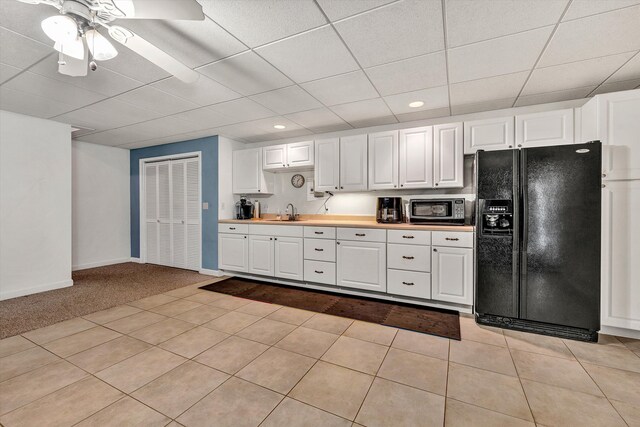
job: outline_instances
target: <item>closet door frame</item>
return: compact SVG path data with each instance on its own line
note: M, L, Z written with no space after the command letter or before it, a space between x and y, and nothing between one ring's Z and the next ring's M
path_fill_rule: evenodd
M198 151L164 156L144 158L139 160L139 231L140 263L147 263L146 233L146 187L145 164L173 160L181 160L191 158L197 158L199 166L198 193L199 203L199 245L200 249L199 258L199 267L198 271L202 271L202 153Z

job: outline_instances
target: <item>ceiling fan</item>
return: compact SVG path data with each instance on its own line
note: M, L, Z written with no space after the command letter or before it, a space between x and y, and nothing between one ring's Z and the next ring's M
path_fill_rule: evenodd
M101 27L105 28L112 39L123 45L186 83L196 82L199 74L168 54L133 32L121 26L111 24L118 19L156 19L179 20L203 20L204 16L201 5L195 0L26 0L17 0L24 3L50 5L60 12L43 20L41 26L46 35L54 41L54 48L59 52L58 71L62 74L73 76L86 76L88 67L94 72L97 68L97 61L105 61L113 58L119 53L109 40L98 31Z

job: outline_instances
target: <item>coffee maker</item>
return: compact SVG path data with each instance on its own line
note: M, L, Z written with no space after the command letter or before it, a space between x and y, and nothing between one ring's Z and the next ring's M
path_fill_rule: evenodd
M401 197L379 197L377 201L377 208L376 221L379 223L401 223L403 220L403 205Z
M254 206L245 196L241 196L240 201L236 202L235 209L236 219L244 220L248 220L253 218L254 212Z

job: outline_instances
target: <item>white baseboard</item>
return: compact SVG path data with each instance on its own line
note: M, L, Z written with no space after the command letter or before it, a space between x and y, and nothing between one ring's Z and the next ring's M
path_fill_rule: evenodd
M629 338L636 339L640 339L640 331L636 330L629 329L602 325L599 332L603 334L619 336Z
M224 275L224 273L218 270L202 269L200 269L199 272L200 274L213 276L220 277Z
M130 262L130 258L121 258L119 259L115 259L84 264L72 266L72 271L82 270L92 268L110 265L128 262Z
M5 292L0 291L0 300L4 300L42 292L57 289L73 286L73 279L69 279L63 281L35 286L32 287Z
M140 258L132 257L127 261L137 263L142 263L141 259Z

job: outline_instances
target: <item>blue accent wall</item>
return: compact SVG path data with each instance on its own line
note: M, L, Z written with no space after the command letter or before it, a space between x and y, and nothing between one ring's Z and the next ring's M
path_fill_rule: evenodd
M217 270L218 264L218 136L214 136L132 150L130 150L130 195L131 217L131 257L140 258L140 206L139 181L140 177L139 164L140 159L172 155L200 151L201 155L202 203L208 202L210 208L202 211L202 268L206 269Z

